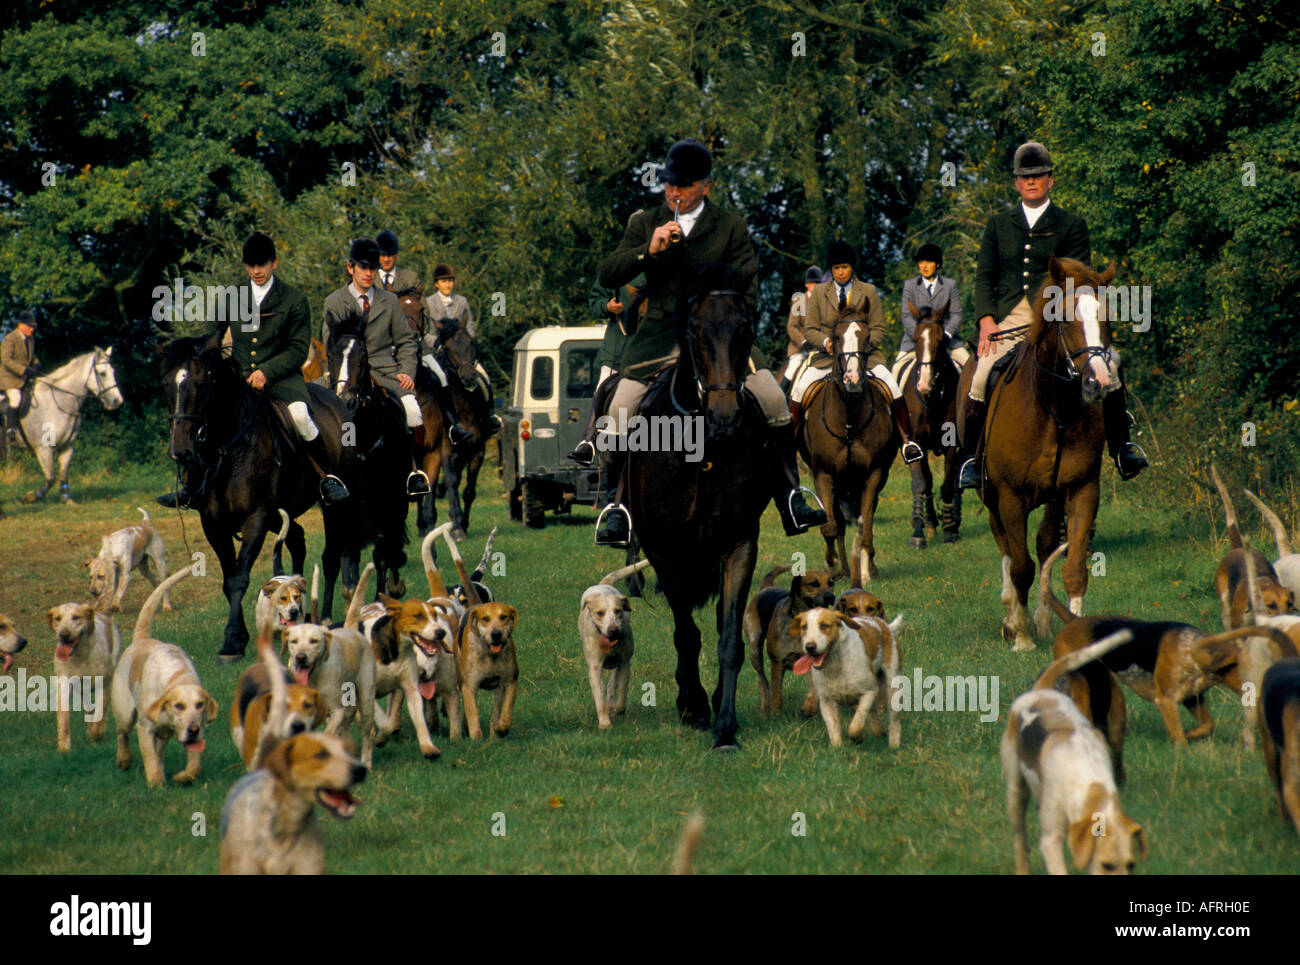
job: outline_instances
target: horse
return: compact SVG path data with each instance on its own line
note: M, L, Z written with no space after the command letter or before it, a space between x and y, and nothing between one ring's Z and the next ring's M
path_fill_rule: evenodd
M401 597L406 589L399 572L407 559L403 548L407 537L405 529L408 500L404 482L413 465L402 406L371 378L365 334L365 322L361 315L355 314L331 329L326 349L332 389L346 407L353 440L345 440L345 452L357 483L348 483L355 499L353 511L361 528L361 544L373 542L373 558L378 584L388 596ZM350 593L357 583L353 573L344 573L345 592Z
M727 266L706 266L683 288L676 319L681 359L658 377L637 413L652 420L664 417L683 427L682 440L688 420L702 420L704 452L692 454L670 445L629 452L626 472L627 502L635 530L672 609L676 652L677 709L683 724L704 730L710 726L710 704L699 675L700 634L692 613L717 593L719 681L712 697L714 748L735 749L738 725L735 710L736 688L744 653L740 630L756 559L759 520L770 498L768 461L777 457L762 441L766 435L749 429L762 415L744 413L740 390L747 371L755 331L744 293L750 277Z
M202 482L190 503L198 511L205 537L219 559L229 611L219 662L230 662L242 656L249 636L241 608L250 573L268 531L278 523L280 507L294 520L319 500L317 476L296 444L288 442L293 430L278 424L267 396L249 387L232 360L225 357L216 338L180 338L157 350L162 359L163 378L170 415L169 455L181 471ZM346 501L339 506L322 506L326 539L321 562L327 578L323 613L331 613L333 581L345 556L355 573L359 549L352 535L351 508ZM342 451L342 425L349 415L341 402L324 388L309 383L313 417L332 455ZM295 573L301 573L306 553L303 529L294 522L286 539ZM237 533L242 542L237 556L232 543Z
M848 310L840 316L833 340L833 367L828 378L810 387L804 398L802 423L797 439L801 453L812 470L816 491L829 516L821 531L826 544L826 565L835 577L843 574L846 561L844 502L859 508L859 534L850 565L851 585L857 587L880 576L874 560L873 524L880 493L884 488L901 442L892 415L891 400L887 387L868 375L867 361L870 351L867 315Z
M910 307L918 322L914 334L916 358L901 386L908 408L914 441L925 451L944 455L944 472L941 487L943 543L958 541L961 517L961 491L956 487L961 458L956 435L959 374L949 355L947 334L940 323L928 319L943 318L947 304L937 309ZM912 519L913 532L908 545L914 548L925 548L928 538L934 538L937 524L933 496L933 478L928 459L922 459L910 465L913 501Z
M457 422L471 436L459 446L449 447L449 454L444 463L449 503L449 514L454 525L452 533L457 540L465 538L469 525L470 512L476 496L477 479L484 457L487 441L492 431L492 413L491 388L487 386L487 396L480 390L481 380L477 371L478 359L477 348L469 332L454 319L443 318L433 321L437 333L434 354L447 375ZM462 477L465 485L461 491Z
M30 406L20 421L21 431L17 442L35 453L45 481L43 485L23 495L22 499L26 504L42 500L56 480L55 465L57 460L61 502L73 505L69 480L69 467L81 422L80 408L86 397L93 394L105 409L112 412L124 403L111 362L111 349L97 348L75 357L46 376L40 376L32 381Z
M301 369L304 380L310 383L322 378L327 374L327 362L325 348L322 342L314 338L310 342L309 356Z
M1114 278L1114 265L1099 275L1078 260L1051 258L1048 275L1034 297L1032 325L1003 376L989 394L983 453L982 497L1002 560L1003 637L1014 639L1013 650L1021 652L1035 649L1026 603L1036 568L1026 548L1028 514L1039 505L1046 506L1036 539L1037 558L1044 561L1056 547L1062 519L1068 520L1068 553L1064 576L1070 611L1079 616L1088 579L1086 545L1099 503L1099 481L1105 436L1101 396L1119 386L1107 364L1110 336L1104 298L1097 299L1098 287ZM1048 636L1051 614L1042 606L1035 616L1040 635ZM960 393L965 398L976 362L973 356L963 373ZM1073 279L1073 304L1062 305L1061 294L1067 279ZM1075 366L1079 357L1086 357L1086 365Z

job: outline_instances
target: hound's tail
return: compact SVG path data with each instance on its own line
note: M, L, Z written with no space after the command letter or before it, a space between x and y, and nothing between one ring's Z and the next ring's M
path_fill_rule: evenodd
M282 521L282 526L274 542L274 547L277 553L286 539L291 527L291 520L289 515L282 507L278 511Z
M1042 564L1040 578L1040 607L1049 607L1064 623L1068 624L1077 618L1054 594L1051 585L1051 572L1055 563L1068 549L1068 544L1064 543L1055 550L1049 556ZM1042 635L1046 635L1045 629Z
M673 874L678 875L690 874L692 861L701 839L705 823L702 813L696 810L688 817L677 845L673 863Z
M494 540L498 527L494 526L491 531L485 544L481 559L470 577L474 580L481 580L484 574L488 573L488 565L490 561Z
M1035 682L1032 689L1053 689L1059 677L1076 670L1119 646L1132 641L1133 635L1130 629L1124 628L1087 647L1056 659L1043 671Z
M448 594L445 584L441 577L433 555L433 544L437 538L447 532L455 526L451 521L442 524L430 531L424 538L421 545L421 556L429 588L430 598L446 598Z
M259 744L248 766L249 772L259 769L273 748L280 742L287 710L287 690L284 678L284 669L277 661L271 646L272 627L268 624L259 635L257 643L259 657L266 671L269 680L271 693L270 711L260 733Z
M760 583L759 590L760 592L773 586L777 577L783 573L788 572L792 569L792 565L784 565L773 568L764 575Z
M193 569L193 564L174 573L156 587L147 599L141 609L133 630L132 641L150 637L152 624L157 608L163 598L176 583L190 575Z
M623 567L608 574L600 581L600 585L611 585L636 573L644 569L650 565L650 561L646 559L631 565Z
M366 588L375 568L373 562L367 564L360 576L347 608L343 625L345 629L355 630L359 627L360 619L360 611L362 607Z
M319 625L319 594L320 566L318 562L313 568L313 574L310 593L310 615L312 624Z
M142 507L136 506L137 510L142 514L143 518L143 522L146 524L151 524L151 520L148 512Z
M1292 554L1292 549L1286 528L1278 516L1270 509L1250 490L1246 489L1244 493L1257 509L1271 528L1276 541L1279 557Z
M466 571L463 560L455 541L447 530L444 534L444 539L449 549L456 570L471 607L481 605L483 601L479 598L478 593L470 576Z
M1234 509L1228 491L1220 478L1214 465L1212 463L1210 467L1212 479L1224 505L1227 528L1232 549L1241 549L1243 545Z
M1267 667L1277 660L1300 655L1295 644L1285 633L1273 627L1257 626L1248 626L1197 639L1192 646L1192 654L1198 665L1209 671L1215 671L1235 663L1241 668L1241 680L1258 683ZM1259 638L1261 646L1253 647L1249 644L1237 647L1229 647L1224 645L1243 638Z

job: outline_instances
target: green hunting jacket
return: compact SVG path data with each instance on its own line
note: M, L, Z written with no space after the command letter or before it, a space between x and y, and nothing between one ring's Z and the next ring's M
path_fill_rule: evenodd
M211 333L221 338L229 329L232 355L245 377L260 369L270 385L293 374L301 377L301 369L309 356L311 337L311 318L306 295L285 282L275 274L270 289L256 310L253 321L216 321ZM247 294L240 292L240 305L256 304L249 283L246 278L239 288L249 290Z
M1022 297L1032 299L1047 273L1050 256L1070 257L1089 265L1091 253L1089 231L1084 219L1050 202L1032 230L1028 226L1021 203L1017 203L1013 209L997 214L990 219L984 232L979 253L974 296L975 319L991 314L999 322L1011 311Z
M757 263L744 218L705 199L704 208L690 234L679 243L653 256L647 252L654 229L674 219L673 211L666 203L632 214L619 247L600 264L599 283L606 288L617 289L644 271L649 289L647 311L624 349L621 371L635 379L646 380L671 357L677 345L675 319L679 282L697 267L714 261L753 273L746 293L750 313L755 310L757 286Z
M599 367L607 365L616 372L620 371L623 354L630 337L624 330L628 328L627 313L636 290L645 284L644 274L640 274L617 290L606 288L597 280L592 286L588 295L589 314L607 326L595 364ZM625 305L623 313L613 314L607 311L606 306L611 297L616 297Z

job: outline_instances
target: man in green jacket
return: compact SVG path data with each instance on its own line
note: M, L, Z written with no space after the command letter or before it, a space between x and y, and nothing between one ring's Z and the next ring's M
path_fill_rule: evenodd
M278 264L274 242L266 235L256 231L243 243L242 260L248 274L251 299L240 297L238 305L256 305L252 320L212 320L211 334L222 340L229 336L230 355L251 388L285 404L306 453L319 467L321 500L326 503L337 503L350 495L344 483L330 471L336 464L309 412L310 397L301 370L310 350L311 320L306 296L274 274ZM177 492L158 497L157 501L166 507L187 506L194 494L185 485Z
M1021 145L1014 154L1013 177L1022 203L991 218L983 235L978 261L974 299L979 328L978 361L966 404L964 446L967 458L959 476L959 488L975 488L979 482L977 454L985 418L985 389L994 362L1018 343L1034 319L1031 301L1046 275L1051 257L1069 257L1090 265L1091 248L1088 228L1084 219L1050 203L1050 193L1054 184L1050 154L1043 145L1032 141ZM1122 387L1108 394L1103 404L1108 447L1123 480L1132 478L1148 465L1144 452L1128 440L1129 424ZM993 333L1022 328L1021 335L991 340Z
M711 153L702 143L690 139L672 145L658 179L665 184L665 203L632 215L621 244L599 267L599 283L616 290L643 272L646 279L646 311L624 349L621 361L622 377L608 405L619 435L627 433L626 416L636 410L654 373L678 357L675 324L679 287L701 265L719 262L751 275L746 295L749 311L754 312L758 270L746 222L740 215L705 201L711 184ZM773 447L779 458L782 484L776 498L786 532L790 536L826 522L825 510L808 506L799 487L790 412L784 396L769 369L753 369L744 384L764 414ZM602 513L595 542L604 545L626 545L630 537L631 519L624 506L612 502ZM610 480L619 479L626 463L625 445L617 445L607 453Z

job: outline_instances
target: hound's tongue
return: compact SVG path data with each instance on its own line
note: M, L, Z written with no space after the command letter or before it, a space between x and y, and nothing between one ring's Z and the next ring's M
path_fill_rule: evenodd
M294 673L296 681L299 685L305 686L309 686L309 671L302 668L295 668Z
M346 791L335 791L324 790L320 792L322 800L335 810L337 816L344 818L350 817L357 805L356 800Z
M56 659L62 661L66 661L71 657L74 648L68 644L60 643L56 645Z
M4 656L4 662L3 667L0 671L0 674L7 674L15 659L13 655L6 653Z
M436 680L421 680L419 683L419 691L423 700L431 700L435 697L436 691Z
M798 658L793 665L793 672L800 675L809 673L810 669L815 667L820 668L825 659L824 653L822 656L815 658L810 655L805 655Z
M204 740L200 739L184 745L187 751L194 753L199 753L203 752L205 748L205 744Z
M608 637L604 635L598 635L598 645L603 653L608 654L611 652L614 642Z

